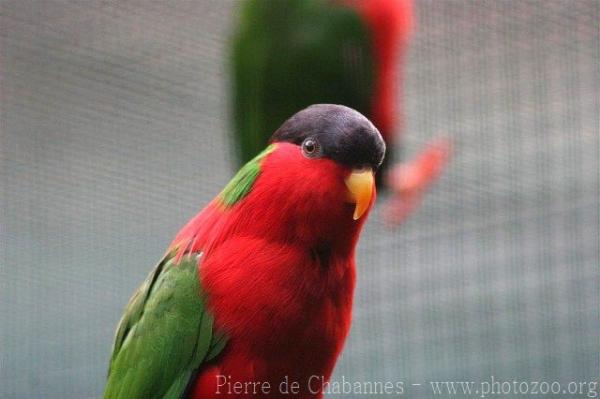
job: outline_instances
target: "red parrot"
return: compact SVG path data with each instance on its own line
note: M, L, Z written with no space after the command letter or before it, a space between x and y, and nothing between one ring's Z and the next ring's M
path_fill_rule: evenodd
M329 379L350 327L355 274L355 248L363 225L376 196L374 175L384 159L385 144L377 128L363 115L346 106L322 104L308 107L289 118L272 136L270 145L242 168L216 197L176 235L165 256L132 298L117 329L104 398L164 398L279 397L322 398L322 383ZM287 394L281 391L283 381L289 382Z
M416 192L422 193L435 179L433 174L426 174L432 179L421 179L418 186L405 186L404 179L415 180L410 176L405 176L403 172L420 168L422 163L410 162L397 169L390 179L384 179L394 154L401 122L401 76L410 35L414 23L412 0L247 0L243 4L232 50L234 127L236 151L243 164L265 145L271 132L291 113L310 104L323 102L341 104L351 107L369 117L380 131L387 145L387 154L378 177L378 185L388 182L395 199L390 202L385 215L408 214L397 209L400 203L403 210L417 208ZM425 151L419 158L429 157L428 163L446 160ZM400 222L396 216L388 221ZM440 171L444 164L435 166Z

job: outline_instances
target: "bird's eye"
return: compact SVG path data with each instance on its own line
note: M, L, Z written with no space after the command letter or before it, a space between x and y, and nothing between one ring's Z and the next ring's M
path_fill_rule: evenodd
M302 144L302 150L304 155L309 158L314 158L320 156L321 153L321 149L319 144L317 140L312 138L306 138Z

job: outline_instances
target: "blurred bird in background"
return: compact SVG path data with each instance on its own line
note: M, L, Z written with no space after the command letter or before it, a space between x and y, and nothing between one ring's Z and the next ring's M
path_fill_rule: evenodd
M391 194L383 212L386 221L392 225L398 225L418 207L428 186L437 179L447 161L450 151L450 140L438 139L428 144L420 154L410 161L394 165L393 160L402 123L400 100L401 72L413 23L412 0L282 0L278 1L250 0L243 3L233 43L233 91L234 143L239 165L243 165L264 147L272 133L291 114L313 103L329 103L346 105L368 116L380 131L387 145L387 154L377 181L380 188L388 188Z

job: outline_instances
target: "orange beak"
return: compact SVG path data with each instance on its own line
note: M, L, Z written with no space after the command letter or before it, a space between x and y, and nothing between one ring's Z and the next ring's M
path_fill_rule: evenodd
M353 220L357 220L365 213L369 206L371 201L374 189L374 174L371 168L362 168L364 169L353 170L351 174L345 179L345 183L349 191L348 196L349 201L356 204L353 216Z

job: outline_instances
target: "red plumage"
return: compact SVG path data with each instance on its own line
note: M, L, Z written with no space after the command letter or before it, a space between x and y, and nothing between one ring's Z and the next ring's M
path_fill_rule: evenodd
M380 131L387 144L392 145L395 141L395 133L398 123L398 111L401 107L398 100L402 96L399 92L401 75L410 34L414 24L412 0L342 0L343 3L356 9L366 23L371 36L375 66L375 87L369 116Z
M320 381L310 376L329 378L349 330L355 277L354 251L365 217L353 221L354 204L348 203L343 179L351 173L350 169L326 158L310 159L303 156L296 145L277 142L275 150L262 161L260 174L247 196L231 208L225 208L216 199L185 226L172 243L181 251L204 251L200 269L201 283L207 295L209 309L215 317L215 326L226 333L228 340L226 348L213 362L201 370L192 393L193 398L228 397L225 386L216 395L217 375L231 376L231 382L240 381L270 382L270 397L279 397L279 385L287 375L290 382L298 380L300 393L297 397L319 397Z

